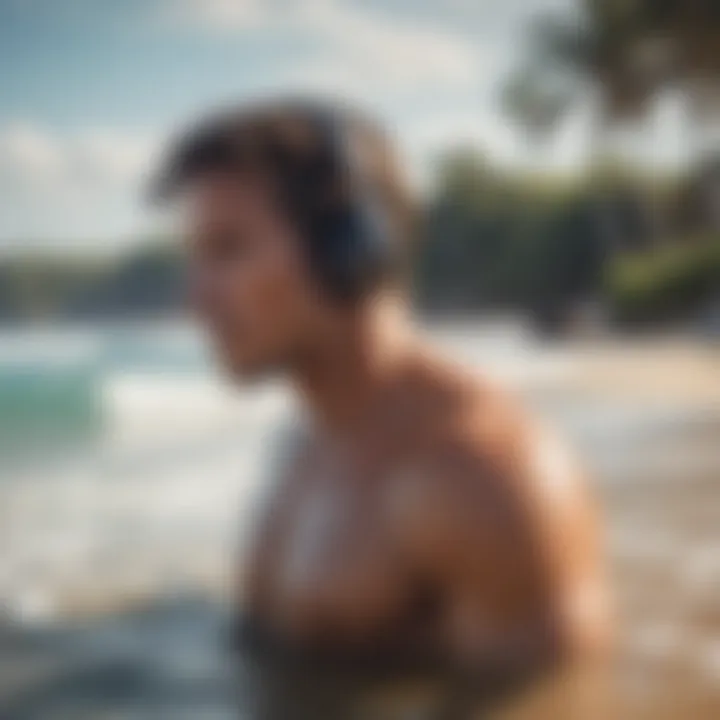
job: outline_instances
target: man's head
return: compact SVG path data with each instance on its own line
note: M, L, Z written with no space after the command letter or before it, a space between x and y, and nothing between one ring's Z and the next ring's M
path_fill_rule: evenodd
M228 366L240 374L250 374L289 367L370 304L373 296L396 277L409 229L409 201L383 132L366 118L346 110L297 101L282 101L218 115L183 137L172 150L159 181L158 190L164 197L182 192L187 212L192 289L197 309L208 326Z

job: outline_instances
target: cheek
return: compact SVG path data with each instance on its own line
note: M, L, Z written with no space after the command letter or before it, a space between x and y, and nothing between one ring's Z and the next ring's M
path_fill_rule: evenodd
M293 265L278 261L259 268L254 272L249 273L245 282L239 292L242 296L242 304L257 322L262 330L269 334L285 333L295 325L306 313L308 302L308 287Z
M232 280L235 314L238 330L245 333L245 342L265 347L269 351L275 346L292 342L299 332L308 326L315 311L314 289L305 269L294 255L279 250L274 252L269 246L266 251L258 254L252 262L244 263L237 271Z

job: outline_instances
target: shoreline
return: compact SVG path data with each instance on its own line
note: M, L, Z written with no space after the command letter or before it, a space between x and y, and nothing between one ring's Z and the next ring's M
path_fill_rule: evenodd
M51 615L67 604L89 613L95 605L106 610L149 597L162 584L198 586L215 592L222 587L222 559L235 524L260 475L256 467L274 421L287 407L287 397L276 387L239 396L206 376L182 386L182 378L132 374L111 382L104 394L116 413L94 461L71 462L50 488L27 477L16 489L12 480L0 487L11 523L15 548L63 539L66 555L29 558L36 569L24 580L23 559L16 558L10 542L10 559L18 561L18 582L5 571L5 602L23 614L22 606L27 605L31 616ZM621 339L591 340L533 348L534 355L506 363L469 356L481 370L494 367L500 380L571 435L588 436L602 476L632 483L653 472L671 476L684 470L699 473L717 468L720 484L720 448L715 456L714 436L720 437L720 351L678 338L643 338L631 343ZM105 561L119 563L125 578L106 579ZM42 519L65 510L83 521L55 519L54 529ZM57 565L72 561L66 588L58 572ZM522 338L511 328L510 346L524 347ZM188 533L196 535L196 547L187 547ZM126 532L134 534L129 547L122 544ZM72 496L85 503L85 508L73 506ZM200 401L201 414L188 412ZM46 577L37 576L43 567L52 572ZM208 475L208 482L199 485L196 478ZM481 341L493 346L493 335ZM658 448L646 447L663 439Z

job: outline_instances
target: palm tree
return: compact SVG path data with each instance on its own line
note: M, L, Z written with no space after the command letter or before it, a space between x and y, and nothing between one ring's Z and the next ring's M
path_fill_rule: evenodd
M522 128L531 148L541 148L550 136L567 109L572 98L567 89L547 82L550 78L531 67L523 67L516 71L508 80L502 89L501 104L506 115L517 125Z
M604 0L585 0L582 15L571 22L557 17L548 17L538 21L532 29L535 64L546 72L563 75L572 86L575 93L595 91L599 105L596 109L604 123L633 120L642 115L655 90L667 71L669 51L663 39L645 36L638 14L638 0L625 0L621 2L608 2Z
M680 90L694 127L693 136L699 146L694 154L702 157L707 153L708 137L720 116L720 3L716 0L583 0L575 17L547 15L535 20L530 28L528 57L523 60L520 70L512 74L505 85L502 104L509 116L520 123L531 138L547 137L572 106L581 99L594 101L593 154L597 160L607 154L611 131L618 126L641 122L646 118L655 98L666 89ZM607 226L609 217L598 218Z
M716 120L720 113L720 3L716 0L582 0L579 14L574 17L549 15L536 20L530 28L530 52L521 67L533 67L535 91L539 93L537 79L543 75L555 79L555 87L564 83L568 93L580 97L594 91L599 103L597 110L603 128L625 121L642 119L656 95L667 87L682 90L695 118ZM516 73L510 77L506 89L510 90L518 83ZM524 116L532 124L533 109ZM534 104L542 107L544 99Z

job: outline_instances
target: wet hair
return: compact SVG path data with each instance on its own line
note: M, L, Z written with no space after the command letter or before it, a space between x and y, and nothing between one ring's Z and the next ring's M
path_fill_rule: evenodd
M180 137L172 146L152 187L153 196L161 200L171 199L199 179L214 173L221 173L256 176L268 185L306 242L312 265L332 292L352 297L376 286L382 278L403 271L415 215L409 190L403 179L388 136L378 124L356 109L336 104L294 99L284 99L222 111L206 119Z

